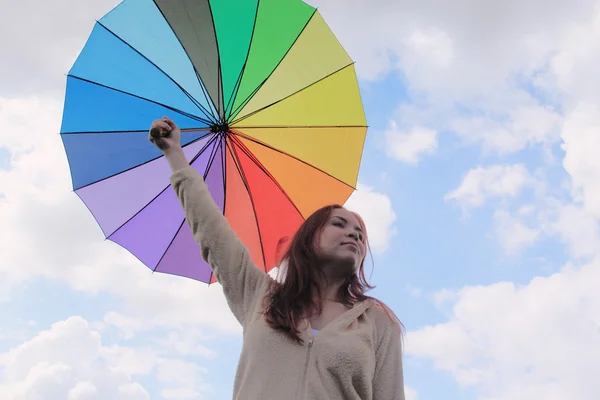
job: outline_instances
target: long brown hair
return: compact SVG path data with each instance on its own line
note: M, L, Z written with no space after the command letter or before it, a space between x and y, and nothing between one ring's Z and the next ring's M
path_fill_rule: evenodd
M329 220L333 211L344 207L338 205L329 205L318 210L308 217L300 227L291 240L288 247L279 259L286 262L283 281L272 284L266 298L265 316L268 324L274 329L282 331L289 337L299 343L303 342L299 336L298 325L299 321L321 312L322 296L320 289L320 284L325 278L324 272L318 266L320 261L315 244L315 240ZM347 306L351 306L370 298L364 294L374 287L369 284L365 276L364 267L365 255L356 273L348 276L340 288L336 300ZM364 233L364 239L368 249L368 242L366 228L363 220L358 214L354 213L358 220ZM399 322L391 310L381 302L379 302L394 319Z

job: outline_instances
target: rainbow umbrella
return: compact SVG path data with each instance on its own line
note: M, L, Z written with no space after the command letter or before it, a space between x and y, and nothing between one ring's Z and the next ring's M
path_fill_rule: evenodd
M181 127L184 150L193 167L203 175L214 199L235 231L249 249L254 262L267 272L275 266L277 249L282 239L291 236L306 217L322 205L345 202L355 188L366 131L366 121L353 63L316 9L298 0L125 0L97 22L68 75L61 134L70 166L73 188L97 221L106 237L129 251L153 271L188 277L208 283L215 282L208 265L203 261L173 190L169 186L170 169L162 154L146 139L150 121L167 115Z

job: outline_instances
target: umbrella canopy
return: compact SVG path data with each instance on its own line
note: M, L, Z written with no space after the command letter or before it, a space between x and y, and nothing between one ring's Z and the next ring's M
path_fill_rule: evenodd
M267 272L275 266L276 249L281 239L291 236L306 217L323 205L334 203L344 204L356 184L367 126L353 63L316 9L298 0L125 0L96 23L89 38L68 75L61 133L71 171L73 189L90 210L107 238L130 251L153 271L179 275L209 283L215 280L208 265L203 261L173 190L169 186L170 168L161 153L146 138L151 121L166 115L182 127L182 145L191 165L203 175L214 199L235 231L249 249L254 262Z

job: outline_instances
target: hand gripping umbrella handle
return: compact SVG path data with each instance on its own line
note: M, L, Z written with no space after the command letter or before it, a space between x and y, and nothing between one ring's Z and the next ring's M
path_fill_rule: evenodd
M150 130L150 134L152 138L156 139L160 139L162 136L162 132L160 128L158 127L154 127Z
M168 135L163 135L162 133L162 129L158 127L152 127L150 131L150 136L154 139L155 143L159 148L161 150L165 150L169 147L168 146L162 139L166 136L170 136L167 134Z

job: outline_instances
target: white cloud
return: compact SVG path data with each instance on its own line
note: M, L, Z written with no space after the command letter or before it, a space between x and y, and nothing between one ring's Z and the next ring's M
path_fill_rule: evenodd
M25 341L29 337L31 336L31 331L37 324L33 321L19 321L16 323L14 323L9 326L0 326L0 342L4 345L8 345Z
M443 289L434 293L432 297L434 302L437 306L441 306L447 303L455 301L457 296L455 291L447 289Z
M526 204L528 205L521 206L518 211L518 214L523 217L527 217L532 215L536 212L536 208L535 206L531 204Z
M581 200L586 210L596 217L600 217L600 160L598 156L600 149L600 105L593 103L580 103L567 116L562 134L565 155L563 164L565 169L570 175L574 191L574 197Z
M150 377L162 385L162 399L202 398L212 392L212 388L203 380L205 370L196 364L182 359L174 358L169 348L157 346L158 351L147 347L125 347L117 345L107 346L102 343L101 334L91 328L87 321L80 317L72 317L54 324L47 330L40 332L30 339L0 356L0 391L4 398L13 400L56 399L82 400L105 399L141 400L150 398L149 394L137 379L144 377Z
M453 58L452 39L444 32L438 29L433 29L429 31L422 31L416 30L411 33L407 41L407 45L414 51L422 56L428 61L427 63L441 66L445 66L449 65Z
M64 88L65 77L88 37L96 20L120 2L116 0L95 0L91 1L67 0L40 1L36 0L6 1L2 0L1 4L5 22L0 27L0 37L12 39L0 41L0 54L11 54L0 63L0 97L18 97L44 93L57 93ZM58 19L63 23L57 24Z
M496 211L494 214L495 229L496 235L502 247L507 254L512 255L517 255L537 241L540 236L540 231L526 225L524 221L519 218L514 217L505 211Z
M380 1L375 8L371 3L361 0L312 0L316 4L357 63L360 71L367 77L377 77L393 68L402 69L411 83L420 87L437 88L437 92L447 92L454 97L456 89L466 94L471 91L488 92L489 87L497 85L513 72L521 70L530 71L551 54L561 36L568 32L574 22L589 20L595 8L595 1L580 1L576 3L566 0L553 0L549 2L540 0L509 1L496 3L461 0L450 3L438 0L415 2ZM424 53L437 55L430 58L432 64L451 65L447 74L422 76L423 80L414 79L413 73L418 75L417 65L410 58ZM354 29L366 20L378 29ZM410 54L409 49L417 49L417 54ZM542 14L538 13L541 8L547 10ZM407 65L415 65L414 69L406 68Z
M405 386L405 394L406 400L418 400L418 395L417 391L413 388L408 386Z
M422 29L417 27L413 32L409 32L403 42L404 51L401 57L401 67L403 71L409 71L410 75L410 82L426 82L429 77L434 76L445 76L448 71L452 68L455 61L455 56L453 42L452 38L444 31L436 27L434 28Z
M103 354L104 348L99 334L89 329L87 322L79 317L73 317L53 325L49 330L41 332L30 340L0 356L0 367L2 371L2 381L0 381L0 391L4 398L18 400L39 399L37 398L79 400L116 398L126 400L142 400L150 398L147 391L124 370L115 364L111 364Z
M374 191L371 187L363 185L359 183L357 189L345 204L345 207L360 214L364 220L367 228L370 244L374 252L384 252L389 248L390 242L396 234L395 222L397 217L393 209L391 200L387 195Z
M600 366L600 295L596 287L600 276L600 261L596 260L582 267L566 266L561 272L551 276L534 278L527 285L518 286L510 282L502 282L487 286L468 286L456 292L456 298L450 318L447 322L409 332L406 339L408 356L432 360L436 368L449 372L460 385L474 388L481 399L508 400L577 398L583 400L594 400L600 388L595 372Z
M423 156L432 154L438 149L437 133L429 129L417 127L408 132L402 132L399 130L396 122L392 121L385 133L385 143L387 155L399 161L409 164L417 164Z
M403 65L394 63L394 58L401 58L407 42L406 38L415 37L415 31L432 38L428 42L437 44L433 48L447 48L450 41L456 60L460 61L455 67L458 72L465 66L464 75L455 74L456 80L467 80L471 72L477 73L474 77L479 84L487 76L496 76L500 73L523 65L528 66L542 56L571 22L587 17L593 9L593 2L582 1L575 5L565 0L554 0L549 3L539 0L509 1L496 5L488 2L458 1L451 4L437 0L430 0L416 3L381 1L374 8L370 3L359 0L344 1L340 0L314 0L310 2L318 5L352 55L362 66L366 75L375 76L389 68ZM365 20L372 21L378 29L355 29L356 24ZM538 14L540 7L549 7L543 15Z
M157 377L158 381L166 384L169 386L161 391L162 396L166 399L194 399L203 398L202 393L211 391L210 386L198 380L198 376L205 371L205 370L192 363L182 360L172 359L161 362L158 366Z
M128 340L134 337L138 332L143 330L143 321L125 316L115 311L111 311L106 313L103 320L108 326L113 326L118 329L121 334L124 340Z
M600 61L600 8L596 1L588 1L593 5L594 9L587 17L569 25L564 34L559 37L556 43L557 48L550 60L546 71L538 77L540 86L552 92L556 96L564 96L570 105L575 105L580 102L589 102L598 103L600 96L597 89L600 85L600 79L596 71L596 67Z
M102 354L111 365L117 365L124 371L132 376L142 376L151 374L161 361L156 350L148 347L132 347L120 345L113 345L111 346L104 346L102 350ZM91 324L89 324L91 329Z
M545 76L550 60L576 40L562 44L562 39L578 24L592 20L596 3L592 0L573 2L566 0L544 2L540 0L508 1L497 4L464 0L449 3L438 0L415 2L378 1L377 7L363 0L314 0L357 64L357 70L363 79L375 80L395 71L403 78L411 103L401 108L396 118L409 126L426 126L439 132L453 130L468 144L482 144L488 152L510 153L518 151L528 146L548 146L559 141L559 126L561 119L557 112L535 98L527 85L529 78L553 95L556 87L547 88ZM599 62L590 62L583 79L576 75L583 86L596 80L595 67ZM356 29L366 20L378 29ZM590 43L593 39L588 37L584 43ZM588 92L596 92L591 85Z
M493 105L487 105L487 109L482 116L457 116L449 123L454 131L468 143L481 144L485 152L512 153L523 149L530 145L548 145L556 143L559 138L562 119L555 110L535 104L535 101L526 97L512 99L512 105L510 99L503 105L507 110L497 111L492 109Z
M157 344L165 349L169 349L169 353L190 356L199 356L205 358L212 358L216 356L216 352L200 344L202 342L208 342L212 337L206 335L200 330L174 330L169 332L167 336L163 339L157 340Z
M545 232L549 235L557 236L565 245L570 256L576 259L594 257L598 252L600 248L600 228L597 218L582 207L574 204L566 204L558 203L546 214L544 214L540 217L542 226Z
M445 201L455 201L465 208L482 206L488 199L497 198L510 198L515 197L529 184L533 184L533 179L524 165L520 164L513 165L495 165L487 167L479 167L469 170L464 177L459 187L445 195Z
M421 288L412 286L413 285L407 284L404 286L404 290L411 296L415 298L419 298L423 295L423 291Z

